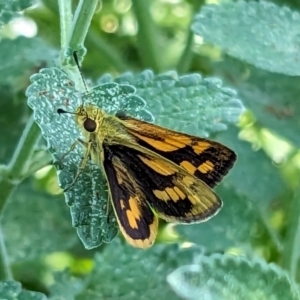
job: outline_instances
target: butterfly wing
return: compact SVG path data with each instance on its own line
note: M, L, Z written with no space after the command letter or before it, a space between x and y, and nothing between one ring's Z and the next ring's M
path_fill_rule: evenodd
M162 156L180 166L207 184L208 186L213 187L225 176L232 167L236 159L236 155L232 150L221 144L216 142L166 129L162 127L125 116L122 116L123 124L129 133L134 136L138 144Z
M119 225L121 231L128 243L135 247L142 248L149 248L154 242L156 237L158 224L158 220L148 205L146 200L146 196L144 192L140 187L138 183L133 176L132 171L111 151L109 147L106 147L103 164L110 190L110 194L113 206Z
M107 174L108 181L111 189L112 198L122 231L132 239L136 239L135 234L142 234L142 238L137 236L138 239L153 238L154 235L150 235L151 229L156 232L156 228L157 224L153 215L152 210L160 217L167 221L180 223L201 222L206 220L216 214L221 207L222 203L218 196L203 182L194 176L190 174L184 169L151 151L140 146L131 145L130 147L119 144L115 145L103 145L104 153L104 167ZM131 223L131 213L135 216L134 221L136 221ZM132 208L130 203L134 203Z

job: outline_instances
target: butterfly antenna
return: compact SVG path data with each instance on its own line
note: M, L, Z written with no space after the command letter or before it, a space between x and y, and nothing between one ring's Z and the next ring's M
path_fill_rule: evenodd
M77 66L78 69L83 83L87 94L88 94L88 91L86 83L83 76L79 62L78 56L77 55L77 51L74 51L73 53L73 57Z

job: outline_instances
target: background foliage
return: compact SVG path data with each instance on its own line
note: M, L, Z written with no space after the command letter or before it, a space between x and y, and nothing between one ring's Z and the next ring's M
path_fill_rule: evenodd
M300 105L300 67L299 63L300 47L300 6L297 0L259 1L220 1L178 0L136 0L70 1L0 0L0 171L0 203L1 217L0 244L0 299L271 299L299 299L300 189L299 115ZM26 91L38 122L53 131L49 137L60 146L64 146L65 137L58 126L73 127L63 119L56 119L55 111L43 105L52 96L55 101L69 101L76 107L77 93L62 83L75 81L76 90L83 91L78 73L65 54L77 49L82 61L82 71L90 88L103 83L131 84L136 90L134 98L120 99L114 108L109 100L100 104L108 110L125 107L144 118L155 118L155 123L174 129L217 140L234 149L238 155L238 161L232 171L216 189L224 202L224 207L218 215L208 222L189 226L161 224L157 243L147 251L130 248L120 236L91 250L86 250L72 225L69 208L64 202L64 195L58 185L56 172L44 140L27 104ZM59 76L49 81L41 73L30 80L31 75L49 67L58 67L68 74L70 81ZM40 82L45 94L36 94L35 80ZM81 9L74 14L79 1ZM84 57L83 42L87 52Z

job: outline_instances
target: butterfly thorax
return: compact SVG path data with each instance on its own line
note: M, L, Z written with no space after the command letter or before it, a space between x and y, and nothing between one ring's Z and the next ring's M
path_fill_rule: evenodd
M92 159L98 161L102 155L103 142L109 145L118 144L133 139L127 132L124 126L120 120L114 116L106 113L99 108L92 105L86 106L80 106L76 111L75 117L75 121L78 125L81 130L86 142L92 144L91 149L91 153Z

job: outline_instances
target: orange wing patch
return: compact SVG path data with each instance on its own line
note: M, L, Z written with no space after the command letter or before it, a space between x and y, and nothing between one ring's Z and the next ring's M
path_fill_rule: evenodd
M232 167L236 159L236 155L232 150L221 144L216 142L169 130L159 126L134 119L129 118L125 118L123 123L127 131L135 137L138 144L148 149L173 162L201 180L211 187L214 187L228 172ZM150 167L155 170L154 165L158 163L153 161L154 162L144 162ZM161 172L157 166L156 171Z
M168 187L164 189L166 190L153 190L154 195L159 199L163 201L168 201L172 200L172 201L176 202L179 200L184 200L186 197L184 193L176 186L172 187L174 188Z
M199 155L205 151L206 150L213 146L213 143L211 142L205 141L204 139L200 141L196 141L194 140L192 144L192 147L194 151L197 155Z
M126 214L131 228L138 229L138 225L137 222L141 220L141 211L138 206L138 198L136 197L130 197L129 201L129 209L126 209Z
M202 164L197 168L201 173L205 174L209 172L212 172L213 171L215 167L214 165L211 161L207 160L206 162Z
M197 169L193 164L188 161L184 160L185 161L180 162L180 166L182 167L191 174L195 174L195 173Z
M152 144L156 149L167 152L177 150L177 149L185 147L187 144L191 144L192 143L191 139L187 137L181 137L180 141L172 138L165 137L164 139L165 134L164 136L158 136L161 138L159 139L157 138L152 138L136 132L131 133L139 139L149 144ZM164 140L160 140L162 138Z
M162 166L158 159L151 159L151 160L143 156L139 155L137 156L142 160L144 164L148 166L156 172L162 175L170 175L175 173L177 169L171 166Z

